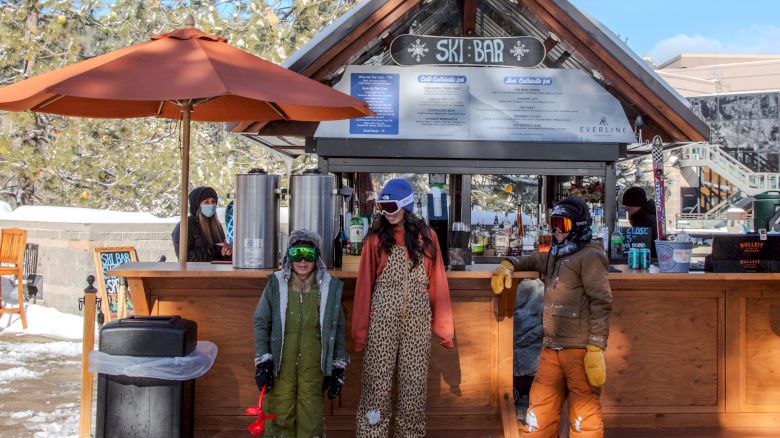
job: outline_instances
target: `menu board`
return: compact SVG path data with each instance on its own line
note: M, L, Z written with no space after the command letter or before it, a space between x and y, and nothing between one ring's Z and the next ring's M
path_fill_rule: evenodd
M105 322L132 315L134 310L122 278L107 274L108 270L114 269L123 264L137 261L136 249L132 247L107 247L94 249L94 258L98 290L101 301L101 310L105 316Z
M367 102L376 115L352 120L321 122L315 136L322 138L431 139L494 141L635 143L633 131L619 102L584 71L561 69L455 67L348 66L341 80L334 88Z

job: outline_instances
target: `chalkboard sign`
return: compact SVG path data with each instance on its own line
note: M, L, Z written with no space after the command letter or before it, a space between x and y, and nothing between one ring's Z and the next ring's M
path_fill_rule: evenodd
M623 236L623 251L626 255L630 249L652 249L652 232L650 227L620 227L620 231Z
M132 247L105 247L94 249L94 256L97 284L101 301L101 309L105 317L105 322L132 315L132 304L129 298L123 278L107 274L107 271L116 268L122 264L132 262L137 262L136 250Z

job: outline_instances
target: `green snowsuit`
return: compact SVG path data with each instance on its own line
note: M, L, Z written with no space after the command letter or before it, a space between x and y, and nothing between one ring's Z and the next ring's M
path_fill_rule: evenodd
M344 318L341 302L342 281L322 272L320 281L315 283L307 294L291 289L283 276L283 271L278 271L271 276L255 311L254 322L256 361L272 358L274 365L275 383L264 406L265 412L277 414L277 419L266 423L266 436L307 438L322 437L324 428L323 419L322 384L324 375L330 375L333 367L345 368L348 359L344 347Z

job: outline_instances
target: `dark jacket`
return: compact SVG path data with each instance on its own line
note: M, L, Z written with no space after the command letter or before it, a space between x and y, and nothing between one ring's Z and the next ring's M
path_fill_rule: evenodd
M231 256L222 256L220 247L209 242L206 238L197 219L193 216L188 216L188 243L187 250L189 262L210 262L214 260L231 260ZM171 234L176 256L180 256L179 255L180 224L177 224Z
M209 242L200 226L197 216L201 201L209 197L213 197L216 199L217 194L214 190L208 187L197 187L190 192L189 197L188 233L187 258L188 262L210 262L214 260L231 260L231 256L222 256L220 247ZM177 258L179 257L180 229L180 223L175 226L171 236Z
M656 255L655 245L654 243L658 236L656 210L654 201L648 200L645 206L644 206L633 215L629 215L629 222L632 227L647 227L651 229L651 254L654 258Z
M586 344L606 349L609 332L609 318L612 308L612 296L608 278L608 262L601 242L592 242L574 253L557 257L550 257L548 253L535 253L530 256L508 257L517 271L537 271L542 275L545 287L543 315L544 346L554 348L585 348Z

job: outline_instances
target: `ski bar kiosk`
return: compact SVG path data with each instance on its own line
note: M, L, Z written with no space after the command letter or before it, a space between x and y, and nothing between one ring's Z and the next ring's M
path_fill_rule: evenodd
M635 141L634 133L618 101L581 70L525 68L358 66L347 66L341 80L334 88L365 100L378 113L374 117L322 123L307 144L307 152L317 153L321 170L331 172L377 172L471 174L517 174L579 176L597 176L605 179L605 199L613 201L605 208L607 225L615 222L615 164L626 151L627 144ZM470 199L463 198L464 211L470 211Z
M319 34L288 60L285 66L370 102L377 117L318 124L276 122L239 123L234 130L266 145L287 134L306 137L306 151L317 153L323 172L389 172L442 173L454 175L453 200L462 215L470 195L467 174L515 174L604 177L607 202L615 203L615 166L638 135L648 139L659 134L665 143L703 141L709 134L707 126L688 109L685 101L607 29L564 0L430 0L364 0ZM619 437L632 428L780 428L780 274L657 274L623 272L608 274L614 297L607 354L607 379L601 397L606 427ZM214 367L196 383L196 436L242 436L253 419L244 415L245 408L258 402L254 379L252 314L271 270L235 269L228 265L160 263L132 263L111 271L126 278L137 314L176 315L197 321L200 335L220 346ZM514 290L519 280L538 277L534 272L514 272L515 284L498 297L491 293L489 279L491 265L480 270L450 271L448 277L455 321L455 350L445 350L433 341L428 382L427 417L428 437L520 437L513 404L512 383ZM327 436L354 437L355 413L359 401L362 358L352 347L349 326L356 275L354 268L333 272L345 281L346 343L351 359L341 397L324 404ZM606 207L606 224L614 224L614 205Z

